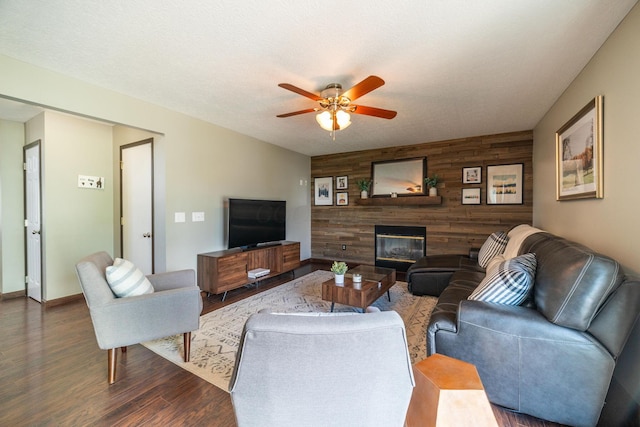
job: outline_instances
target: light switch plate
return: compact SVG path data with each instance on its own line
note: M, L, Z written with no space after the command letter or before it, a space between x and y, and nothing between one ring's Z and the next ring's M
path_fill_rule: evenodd
M205 216L204 212L192 212L192 222L201 222L205 220Z
M185 212L175 212L174 217L175 224L176 223L183 223L186 221L186 217Z

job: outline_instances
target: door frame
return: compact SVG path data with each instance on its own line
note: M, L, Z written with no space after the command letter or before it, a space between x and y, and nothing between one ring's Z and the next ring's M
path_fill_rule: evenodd
M46 301L45 297L44 268L44 253L43 249L44 243L44 228L43 207L42 162L42 147L41 138L37 140L28 144L23 147L23 205L24 227L24 285L25 297L28 297L28 278L29 274L28 265L28 238L26 220L27 222L27 176L26 163L27 151L32 148L38 147L38 163L39 197L40 236L40 246L39 250L40 264L40 276L39 281L41 289L40 291L41 299L40 304Z
M154 177L155 173L154 144L154 138L153 137L131 143L122 145L119 148L119 193L119 202L120 246L120 255L124 256L123 209L123 154L123 150L137 146L146 144L150 144L151 150L151 233L151 265L152 273L155 273L155 186Z

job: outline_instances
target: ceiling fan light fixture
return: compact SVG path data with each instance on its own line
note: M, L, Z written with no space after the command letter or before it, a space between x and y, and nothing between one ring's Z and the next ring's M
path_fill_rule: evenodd
M316 115L316 120L321 127L326 131L333 132L333 117L331 111L324 111ZM338 110L335 114L336 114L336 119L338 126L338 130L342 130L348 127L351 123L350 118L350 114L342 110Z

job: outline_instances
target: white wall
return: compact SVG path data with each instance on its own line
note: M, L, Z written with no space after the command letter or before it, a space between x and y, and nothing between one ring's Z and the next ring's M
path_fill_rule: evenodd
M161 251L166 260L166 269L196 268L197 253L225 248L223 201L228 196L271 198L288 200L288 240L301 241L301 259L310 258L310 187L298 185L300 180L310 180L310 158L258 140L118 93L102 89L59 74L0 55L0 95L105 120L162 135L162 155L156 159L158 167L165 172L164 210L166 214L163 225L166 233L166 245ZM58 278L47 287L56 298L80 292L76 282L73 262L69 259L54 267L56 271L64 270L67 283L61 283ZM205 211L205 222L173 223L174 212L186 212L189 218L193 211ZM47 243L64 250L75 246L73 241L66 239ZM64 216L65 207L48 206L48 209L61 209L60 213L49 211L57 220ZM113 160L113 147L104 159ZM113 235L114 225L109 223L109 232Z
M43 299L47 301L79 293L79 287L73 266L78 260L87 254L102 250L113 253L113 209L112 126L50 111L46 111L27 123L27 134L30 139L41 132L41 151L42 217L41 222L43 253ZM103 190L96 190L78 187L78 175L100 176L105 178Z
M23 149L25 138L24 123L0 120L0 293L4 294L25 291L24 239L23 178Z
M534 201L533 218L536 226L579 242L618 260L628 272L640 273L640 222L637 217L640 207L638 172L640 168L640 74L640 5L636 5L585 68L534 129ZM555 200L555 132L585 105L597 95L604 95L604 199L591 199L559 202Z

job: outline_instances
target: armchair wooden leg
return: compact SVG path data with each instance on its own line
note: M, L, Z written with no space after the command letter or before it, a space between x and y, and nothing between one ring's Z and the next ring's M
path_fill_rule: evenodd
M110 385L114 383L115 383L116 375L117 351L117 349L108 349L108 382Z
M122 353L126 353L127 351L127 347L125 346L123 347L121 347L121 351Z
M185 363L190 361L190 356L191 336L191 332L187 332L185 333L184 334L184 359Z

